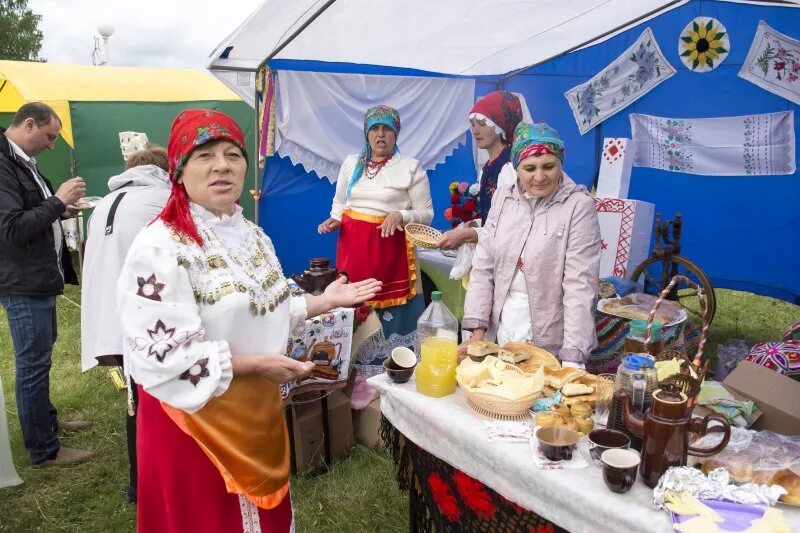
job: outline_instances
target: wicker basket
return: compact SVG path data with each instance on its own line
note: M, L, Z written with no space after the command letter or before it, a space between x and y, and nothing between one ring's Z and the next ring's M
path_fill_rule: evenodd
M529 411L535 402L541 395L541 391L531 394L519 399L512 400L488 393L476 392L470 390L457 376L457 380L465 394L471 408L482 415L507 420L516 420L529 418L531 416ZM526 373L514 365L505 362L505 370L510 370L526 376Z
M656 361L664 361L677 358L682 360L680 374L673 375L659 383L660 388L675 390L685 393L689 400L688 404L690 407L694 405L707 371L708 361L703 362L702 357L707 338L709 326L706 310L706 299L702 288L686 277L677 275L673 278L660 294L648 316L646 332L645 351L651 340L651 326L657 310L662 301L667 298L676 285L680 282L684 283L696 290L703 317L701 332L696 354L691 354L673 349L665 349L656 357ZM696 377L691 377L690 368L695 372Z
M436 244L443 235L439 230L426 225L415 223L409 223L405 227L406 236L415 246L425 248L432 249L436 248Z

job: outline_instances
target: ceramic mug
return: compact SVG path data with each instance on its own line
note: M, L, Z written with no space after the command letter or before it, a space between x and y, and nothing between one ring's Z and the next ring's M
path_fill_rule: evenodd
M547 426L538 428L536 435L539 444L539 448L544 456L551 461L570 460L575 446L580 439L580 434L573 429L562 426Z
M588 446L589 454L593 463L599 468L603 468L603 464L601 460L602 453L609 449L628 449L630 445L630 438L623 432L611 429L598 429L588 433Z
M639 455L634 451L627 449L613 448L602 452L601 459L603 466L603 478L606 485L612 492L619 493L625 493L632 487L636 479L638 469L641 459Z
M391 360L398 366L404 368L413 368L417 363L415 352L406 347L401 346L393 349L390 356Z

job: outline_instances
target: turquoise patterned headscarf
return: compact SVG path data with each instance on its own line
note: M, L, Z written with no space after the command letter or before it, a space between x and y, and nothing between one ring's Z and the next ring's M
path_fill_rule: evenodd
M564 144L558 133L555 129L544 123L530 124L522 121L515 129L514 140L511 153L513 165L516 168L522 160L530 156L548 153L556 155L563 164L564 156Z
M395 109L385 105L378 105L368 109L365 114L364 121L364 132L365 142L358 159L349 183L346 195L348 199L354 186L361 177L367 164L371 157L371 149L367 137L369 130L376 125L384 125L392 129L398 138L401 127L399 112ZM398 153L398 147L396 142L394 148L394 153Z

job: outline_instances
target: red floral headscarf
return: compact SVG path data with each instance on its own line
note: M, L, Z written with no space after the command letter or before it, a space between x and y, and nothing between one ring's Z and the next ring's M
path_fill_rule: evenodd
M175 119L171 128L168 144L169 174L172 184L172 193L159 217L173 231L187 236L202 246L203 241L191 216L189 205L189 199L183 184L178 182L177 178L185 166L192 152L198 147L210 142L224 140L232 143L238 147L247 159L244 136L238 124L230 117L220 112L210 110L194 109L181 112Z
M175 119L171 127L168 145L169 173L172 180L180 173L193 150L200 146L209 142L221 140L229 141L241 149L246 158L245 142L244 135L236 122L230 117L223 113L211 110L192 109L181 112Z

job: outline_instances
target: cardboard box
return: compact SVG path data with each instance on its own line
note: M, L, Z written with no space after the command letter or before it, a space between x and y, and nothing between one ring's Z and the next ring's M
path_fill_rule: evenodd
M294 446L293 465L293 472L305 472L325 469L330 465L326 464L325 436L324 432L322 399L308 399L307 395L300 403L292 404L288 410L287 416L291 416L292 433L290 437ZM352 413L349 400L342 392L337 390L326 396L327 406L328 427L330 436L331 461L346 456L353 446L354 438Z
M758 365L750 361L744 360L723 380L723 385L736 396L752 400L763 414L752 425L753 429L770 431L784 435L792 436L800 435L800 383L771 369Z
M306 472L323 468L325 464L324 433L323 435L321 402L316 400L310 402L293 404L288 410L287 416L291 416L291 426L292 432L290 436L293 444L292 472Z
M384 444L380 436L380 424L381 418L380 397L378 397L362 410L357 411L353 411L353 417L356 440L363 445L370 447L376 447Z
M327 397L329 423L329 427L331 434L331 450L333 459L338 459L348 455L354 444L354 431L352 410L350 406L350 399L341 391L335 391Z
M655 205L650 203L636 200L596 197L595 203L601 235L601 254L599 274L600 278L611 276L628 278L635 268L648 257L653 228Z

